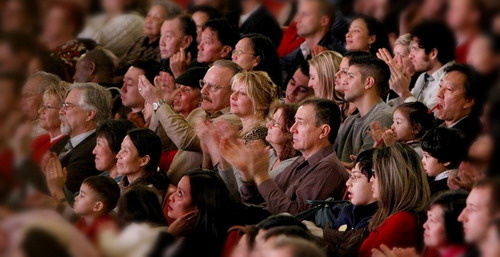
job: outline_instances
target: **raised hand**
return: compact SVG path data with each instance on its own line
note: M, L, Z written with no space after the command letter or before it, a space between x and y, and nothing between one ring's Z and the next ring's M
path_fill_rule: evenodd
M394 144L396 142L396 138L397 134L391 129L386 129L382 135L382 140L383 138L384 143L386 146L390 146Z
M174 55L170 57L170 68L173 74L176 79L178 77L187 70L192 61L192 58L191 53L186 53L184 48L180 48L179 52L175 53Z
M181 217L177 219L168 227L167 232L171 234L175 237L179 237L184 236L190 232L195 228L198 218L198 210L194 210L185 214Z
M370 123L370 128L367 132L373 139L375 143L375 144L381 140L382 140L382 134L383 134L385 129L388 129L386 128L382 128L381 123L378 121L374 121Z
M411 79L409 74L404 74L403 67L394 60L386 48L382 48L377 52L376 56L380 59L384 61L389 67L391 72L391 76L389 82L389 87L395 92L404 100L411 95L409 88Z
M144 75L140 75L139 78L138 84L138 88L139 92L141 95L145 100L147 103L152 104L162 99L163 99L162 93L160 88L151 84Z
M44 165L42 169L46 177L47 184L52 197L58 201L64 198L64 193L63 188L67 178L67 172L66 168L62 168L62 166L58 157L54 152L49 152L47 156L43 159L42 165Z

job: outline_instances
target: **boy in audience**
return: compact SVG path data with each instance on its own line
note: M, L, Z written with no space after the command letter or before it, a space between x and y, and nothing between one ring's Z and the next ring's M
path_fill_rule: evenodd
M421 140L421 145L423 154L422 163L425 171L432 180L430 183L431 194L434 195L440 191L449 190L447 183L447 179L451 173L457 173L460 163L465 159L467 152L467 145L462 134L458 130L440 127L429 130Z
M96 243L99 230L100 227L105 226L110 223L114 224L114 219L108 214L115 208L120 195L120 189L117 183L112 178L105 176L93 176L85 179L80 188L79 194L75 197L74 210L75 213L81 216L75 225L81 232L89 238L92 242Z

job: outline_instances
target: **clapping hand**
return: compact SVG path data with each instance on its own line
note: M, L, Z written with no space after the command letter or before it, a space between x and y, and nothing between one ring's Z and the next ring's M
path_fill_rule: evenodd
M192 58L191 53L188 52L187 55L184 48L180 48L180 50L176 53L170 57L170 68L173 74L176 79L178 77L187 70L192 61Z
M411 95L409 87L410 87L410 79L411 81L410 75L404 73L403 69L400 65L396 63L386 48L381 48L376 54L378 58L382 60L388 65L390 69L391 75L389 82L389 87L395 92L404 100Z

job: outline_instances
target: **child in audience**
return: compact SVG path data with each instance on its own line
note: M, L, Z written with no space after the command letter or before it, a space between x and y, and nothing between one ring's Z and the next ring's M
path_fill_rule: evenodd
M409 103L403 103L394 110L393 115L393 123L390 129L382 129L379 122L372 123L371 130L372 137L374 138L375 144L375 148L383 143L388 147L396 142L404 143L409 145L422 157L419 139L432 127L434 119L432 115L428 113L428 108L422 102L411 102Z
M75 197L74 210L76 214L81 215L81 218L77 221L76 226L82 233L95 243L97 242L97 234L101 226L107 226L114 223L114 219L108 214L115 208L120 195L120 189L117 183L112 178L105 176L91 176L84 180L80 188L79 194Z
M467 146L463 136L462 136L458 130L441 127L432 129L422 137L421 145L423 153L422 163L425 171L430 178L433 178L430 184L431 190L431 194L434 195L438 192L444 190L448 190L447 179L451 173L457 173L460 163L465 159L467 152Z

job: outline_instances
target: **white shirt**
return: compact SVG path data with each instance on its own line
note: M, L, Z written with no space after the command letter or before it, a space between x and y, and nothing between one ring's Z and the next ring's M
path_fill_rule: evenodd
M452 170L447 170L439 174L435 177L434 181L438 181L441 180L446 179L448 178L450 173L457 171L457 169L450 169Z
M411 91L412 96L406 98L404 102L413 102L418 101L424 103L431 110L436 104L437 93L439 89L439 85L442 78L444 77L446 68L454 63L454 61L450 61L437 70L429 76L428 81L426 87L425 75L428 73L422 73L418 78L413 89Z
M95 129L83 133L71 138L70 139L71 144L73 147L74 148L89 136L96 131L95 130Z

